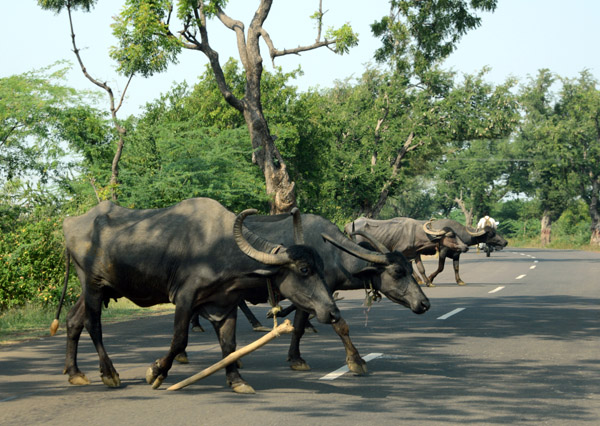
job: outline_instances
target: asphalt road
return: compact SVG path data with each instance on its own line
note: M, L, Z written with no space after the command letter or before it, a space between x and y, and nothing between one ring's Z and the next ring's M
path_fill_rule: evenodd
M154 390L144 382L145 372L150 363L164 354L171 340L172 314L104 325L105 344L124 385L118 389L107 389L99 379L97 356L87 334L80 341L79 365L94 383L84 387L70 386L62 373L65 345L63 318L61 335L0 347L0 425L171 425L271 425L292 424L313 425L548 424L555 425L600 424L600 253L555 250L509 249L487 258L473 250L462 257L461 275L467 286L456 286L450 261L436 281L437 287L424 289L432 303L432 310L420 316L385 299L366 312L363 306L364 291L345 292L338 305L351 328L351 335L362 356L368 359L369 375L358 377L349 373L330 375L344 365L343 347L329 325L317 324L318 334L306 334L301 348L303 356L312 367L310 372L291 372L285 360L290 336L284 336L244 358L243 376L258 392L254 395L236 395L228 389L223 371L179 391L166 391L168 387L220 360L220 351L212 328L204 321L207 333L192 334L188 350L190 365L176 364L160 389ZM259 337L240 314L238 330L239 348ZM251 308L262 319L268 307L261 305ZM436 259L426 260L426 269L432 272Z

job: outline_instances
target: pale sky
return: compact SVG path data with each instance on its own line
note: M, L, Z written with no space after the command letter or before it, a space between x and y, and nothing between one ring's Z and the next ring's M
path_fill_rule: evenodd
M460 43L458 49L446 62L447 67L463 73L474 73L486 65L492 68L487 80L499 84L511 75L523 81L529 75L534 76L539 68L547 68L563 77L576 77L581 70L588 69L600 80L600 59L596 45L600 39L600 0L499 0L499 6L493 14L484 14L481 27L467 34ZM0 0L3 23L0 27L0 77L23 73L49 65L61 58L76 62L72 49L66 12L59 15L39 9L36 0ZM325 26L338 26L348 21L359 34L360 45L341 57L324 48L295 56L278 58L276 64L290 72L300 63L305 74L294 82L302 91L312 87L331 87L335 81L360 76L380 42L371 36L370 24L389 12L388 0L377 0L369 2L354 0L323 0L323 8L328 11L325 16ZM78 45L89 72L97 79L108 82L117 93L127 81L114 71L115 65L108 55L108 48L115 43L110 26L112 19L122 8L125 0L100 0L91 14L76 12L74 22ZM278 49L290 48L313 43L317 31L309 17L318 7L318 0L275 0L265 26ZM183 51L178 65L171 66L167 72L148 79L134 78L119 117L137 113L143 105L169 90L173 83L186 80L192 85L203 71L207 60L201 52ZM221 63L231 56L238 57L233 32L224 28L219 21L210 21L209 32L213 48L220 52ZM230 0L226 13L248 24L258 2L251 0ZM94 89L77 67L69 75L68 85L78 88ZM271 69L270 59L265 54L265 68Z

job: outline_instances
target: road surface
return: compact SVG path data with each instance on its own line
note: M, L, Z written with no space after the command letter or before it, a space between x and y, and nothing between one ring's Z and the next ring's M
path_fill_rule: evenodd
M70 386L62 372L65 348L64 317L59 335L0 347L0 425L171 425L273 425L292 424L321 425L546 424L555 425L600 424L600 253L560 250L508 249L488 257L473 250L461 257L461 275L467 286L456 286L450 260L436 281L437 287L423 289L431 299L432 310L420 316L385 299L365 311L363 291L344 292L338 305L351 328L352 340L368 363L369 375L358 377L344 371L344 348L330 326L316 323L318 334L306 333L300 350L312 369L308 372L291 372L285 360L290 336L283 336L243 359L242 376L257 390L257 395L236 395L227 388L223 371L177 392L165 389L221 359L213 328L204 320L205 333L191 333L189 351L190 365L175 364L161 388L153 391L145 382L145 371L151 363L165 353L172 337L172 313L104 326L104 342L124 385L118 389L107 389L99 379L97 356L85 331L80 342L79 366L93 382L87 387ZM240 314L238 329L239 348L259 337ZM266 326L265 304L251 307ZM433 272L437 259L427 259L424 265Z

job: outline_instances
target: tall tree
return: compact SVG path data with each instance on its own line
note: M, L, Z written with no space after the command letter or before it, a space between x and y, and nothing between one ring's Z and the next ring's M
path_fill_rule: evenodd
M4 78L0 78L0 187L15 178L38 179L42 184L50 180L60 181L73 161L67 154L72 154L65 142L73 149L78 136L66 130L74 121L78 121L82 133L88 130L84 129L86 123L103 121L96 111L84 105L85 94L63 85L69 68L66 64L58 63L46 68Z
M559 136L564 145L572 178L569 183L575 183L576 194L587 203L591 220L591 231L590 244L600 246L600 91L598 87L598 82L588 70L581 72L579 78L569 79L562 78L562 88L556 110L560 117Z
M497 5L498 0L390 0L390 13L372 25L373 34L381 39L382 45L375 53L376 61L389 63L400 73L406 76L421 76L431 68L452 53L461 37L469 31L481 25L481 18L475 14L481 12L493 12Z
M551 235L552 223L557 220L575 194L574 188L575 184L572 180L574 176L570 158L572 148L570 138L564 131L566 123L561 118L558 107L559 99L553 91L553 85L557 82L557 78L547 69L543 69L522 88L520 95L520 101L525 114L516 142L520 151L520 156L527 161L522 166L527 172L527 179L516 183L517 189L537 199L540 207L541 233L541 243L545 245L551 242Z
M118 119L117 114L122 105L126 93L130 83L135 73L133 72L127 75L128 79L119 99L116 99L112 88L105 82L103 82L92 76L85 65L76 41L72 12L77 9L82 9L88 13L97 0L38 0L38 3L43 9L50 10L60 13L63 8L67 10L73 50L83 74L91 83L105 91L109 100L109 108L113 125L117 134L116 143L116 147L111 165L111 176L108 188L111 197L113 201L117 201L117 190L119 183L119 163L123 150L127 129Z
M494 11L497 0L453 0L441 2L436 0L390 0L390 13L371 26L373 34L381 39L382 45L375 53L375 59L380 63L388 64L392 73L390 83L379 88L377 102L379 110L376 115L364 119L372 129L372 150L370 162L373 170L382 162L391 162L386 179L379 185L379 194L376 199L361 207L361 214L370 217L377 217L388 199L401 180L401 167L406 163L409 153L414 153L426 146L431 151L439 150L444 130L431 124L444 121L440 102L448 93L453 83L451 74L439 71L438 66L452 51L462 35L480 25L480 18L474 14L481 11ZM380 151L385 132L395 127L395 145L392 158L382 157ZM398 114L398 108L404 110L399 114L404 116L404 124L400 130L394 121ZM434 134L430 133L435 128Z
M137 73L148 75L165 70L169 63L175 61L182 48L202 52L208 59L221 94L230 105L242 114L248 128L254 153L254 162L259 165L264 175L267 193L271 198L271 213L288 212L296 203L295 184L290 177L286 162L278 149L263 110L261 95L261 80L263 72L263 59L258 45L261 39L266 43L271 61L281 56L300 53L327 46L339 54L345 53L358 42L357 36L348 25L322 33L324 13L320 1L319 10L312 16L316 20L318 34L314 43L290 49L278 49L268 33L266 22L273 0L260 0L255 13L247 29L244 23L225 12L227 0L192 1L188 0L178 1L175 10L171 1L163 0L127 0L125 8L117 18L114 27L114 33L119 40L119 46L112 51L111 55L119 64L119 71L126 75ZM236 94L225 77L218 55L209 42L209 25L210 19L215 19L235 33L240 60L245 72L245 86L243 96ZM177 23L173 11L179 20Z

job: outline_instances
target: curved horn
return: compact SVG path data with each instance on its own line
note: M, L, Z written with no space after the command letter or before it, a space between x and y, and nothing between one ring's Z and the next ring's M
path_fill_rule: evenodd
M373 236L370 234L364 231L355 231L352 235L353 237L357 235L361 236L366 239L369 243L375 247L378 252L383 253L387 253L390 251L384 245Z
M354 237L356 230L355 221L352 221L352 228L350 236L353 242L357 243L356 238Z
M291 211L293 217L294 239L295 244L299 245L304 244L303 231L301 218L301 214L298 208L294 207Z
M486 233L485 229L483 229L479 231L474 232L470 231L468 227L465 227L466 231L472 236L474 237L478 237L483 235Z
M254 209L247 209L238 214L234 222L233 235L236 243L242 252L243 252L251 258L259 262L269 265L282 265L288 262L288 257L284 254L272 254L263 252L252 247L248 241L244 238L242 230L242 225L245 218L249 215L256 214L258 210Z
M329 242L338 248L356 257L372 263L388 265L389 263L385 254L378 253L369 251L361 247L361 251L356 250L342 245L337 242L331 237L323 232L321 235L323 239Z
M423 224L423 229L426 233L430 235L439 237L445 235L447 231L441 230L435 230L431 228L431 225L432 221L430 220Z

